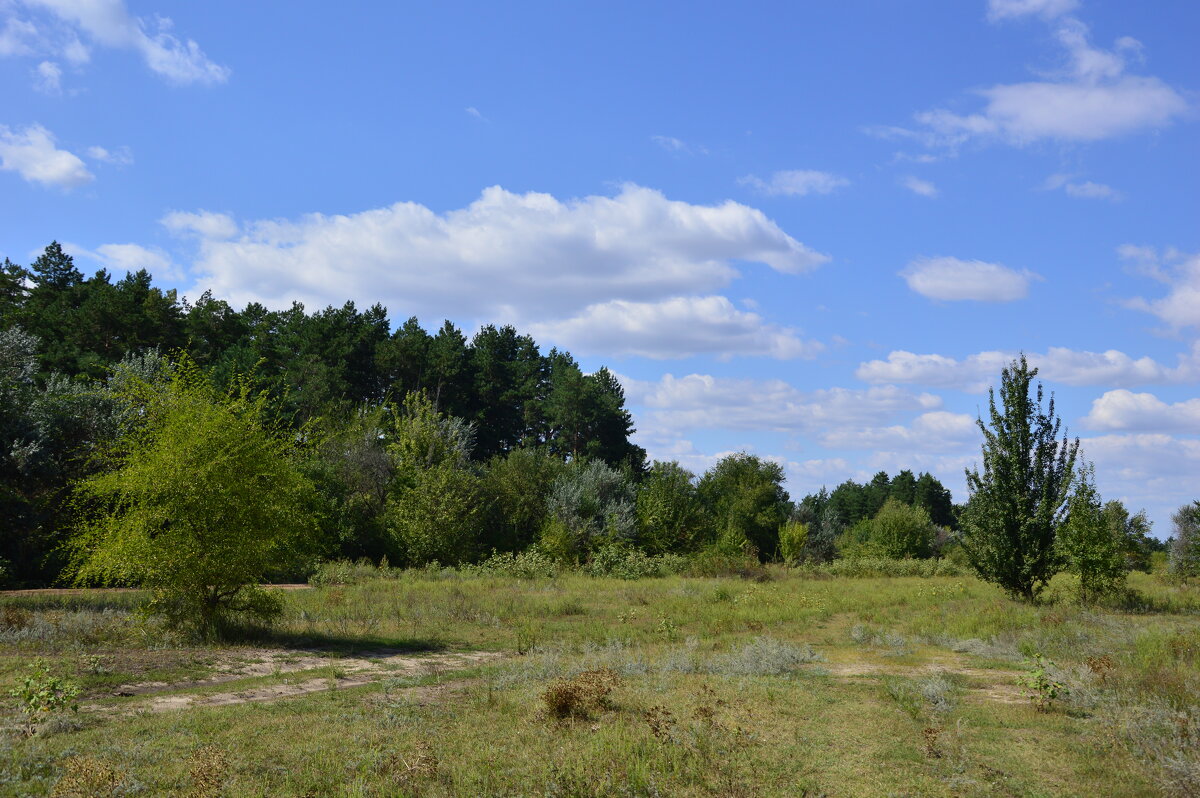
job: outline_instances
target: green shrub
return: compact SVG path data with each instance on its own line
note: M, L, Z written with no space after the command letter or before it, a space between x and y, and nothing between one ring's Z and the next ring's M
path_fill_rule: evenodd
M711 522L699 498L693 474L674 462L655 462L639 487L636 504L638 523L638 542L640 547L651 554L692 550L703 543L711 533Z
M557 561L538 548L531 548L521 552L495 552L487 559L476 565L467 565L462 568L465 573L477 575L502 576L524 579L553 578L559 575L562 566Z
M23 727L26 734L30 736L36 732L40 724L69 711L78 712L78 705L75 700L81 692L76 684L60 677L53 676L45 662L38 659L33 665L30 672L18 681L18 685L9 691L9 696L17 700L18 710L23 718Z
M779 557L786 564L793 565L800 561L805 551L808 537L808 525L798 521L792 520L785 523L781 528L779 534Z
M862 578L891 577L919 577L923 578L944 577L956 577L965 575L968 570L947 559L895 559L875 557L840 558L829 563L806 565L801 567L801 572L839 577Z
M246 380L237 381L229 393L217 390L195 364L184 359L166 382L148 382L130 377L120 396L136 420L107 455L112 468L80 481L75 488L81 519L72 543L74 575L78 583L136 584L153 590L152 609L163 612L171 625L202 637L218 635L239 616L265 622L278 615L278 602L254 588L270 573L305 563L315 550L317 529L312 516L317 491L297 466L296 438L273 422L273 406L265 394L253 392Z
M377 566L369 560L363 558L356 561L344 560L327 561L319 563L313 573L309 576L308 583L313 586L357 584L378 579L395 577L398 572L388 567L386 557L381 565Z

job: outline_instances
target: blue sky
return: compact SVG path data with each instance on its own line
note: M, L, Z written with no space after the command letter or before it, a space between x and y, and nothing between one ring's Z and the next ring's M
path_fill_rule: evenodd
M416 314L427 327L507 322L623 376L643 446L701 472L724 453L744 449L785 463L793 495L906 467L936 473L963 500L962 469L979 458L974 420L1005 361L1023 349L1039 366L1071 433L1080 435L1103 493L1148 511L1165 538L1171 509L1200 496L1200 138L1200 7L1191 1L1006 0L804 3L578 3L288 4L111 0L0 0L0 254L26 264L53 238L67 243L84 270L149 268L162 286L277 306L383 302L396 322Z

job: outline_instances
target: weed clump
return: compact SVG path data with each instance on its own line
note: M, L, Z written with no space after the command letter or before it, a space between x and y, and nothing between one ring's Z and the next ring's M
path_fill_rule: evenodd
M749 676L768 675L785 675L798 670L801 665L824 661L824 656L817 652L809 644L795 645L766 636L758 636L740 650L716 659L709 666L709 671L716 674Z
M189 772L193 788L186 794L188 798L217 798L221 795L223 787L228 778L228 760L224 752L214 746L203 746L195 751L189 759Z
M122 788L127 778L126 772L92 756L75 756L67 759L64 764L64 773L51 792L51 798L107 798L124 793Z
M559 680L546 689L541 695L548 716L556 720L562 720L573 717L582 718L590 717L592 713L611 708L610 694L621 685L621 678L609 667L579 673L575 678Z

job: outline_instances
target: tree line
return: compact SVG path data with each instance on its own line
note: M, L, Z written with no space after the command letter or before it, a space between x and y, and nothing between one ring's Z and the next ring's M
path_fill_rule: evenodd
M1145 568L1158 546L1143 515L1099 498L1092 469L1066 434L1023 357L1005 369L982 430L982 466L967 472L970 497L960 506L935 476L903 470L791 500L780 464L744 452L724 457L699 476L675 462L646 462L645 452L629 440L634 428L619 381L605 368L586 375L568 352L541 352L534 340L510 327L486 326L470 339L448 321L432 336L413 318L392 330L384 307L269 310L253 302L240 311L206 293L194 304L157 288L144 270L115 282L102 270L86 280L56 242L26 269L6 261L0 271L0 507L5 526L0 545L0 576L8 586L48 585L58 580L179 587L159 596L164 613L209 620L232 610L270 615L273 599L251 587L255 582L301 577L318 559L364 559L404 566L465 564L499 553L531 551L570 564L608 561L622 551L664 557L704 553L733 558L821 563L837 557L952 557L1017 597L1032 600L1063 568L1078 572L1081 595L1087 600L1119 590L1129 569ZM1200 503L1179 510L1171 553L1172 569L1185 577L1200 567Z

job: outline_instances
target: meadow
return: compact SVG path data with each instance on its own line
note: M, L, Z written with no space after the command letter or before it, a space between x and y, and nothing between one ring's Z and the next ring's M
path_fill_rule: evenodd
M136 610L141 594L108 590L0 596L0 696L20 687L42 660L43 676L79 686L78 708L41 713L29 726L16 697L5 698L0 743L0 795L368 796L1117 796L1196 795L1200 786L1200 590L1136 572L1129 577L1138 598L1110 608L1080 606L1069 575L1058 576L1039 605L1016 602L971 576L865 576L819 568L760 567L729 576L668 575L625 580L570 572L550 576L478 569L384 570L346 566L324 570L311 588L284 592L285 614L270 630L248 630L243 639L203 647L178 640Z

